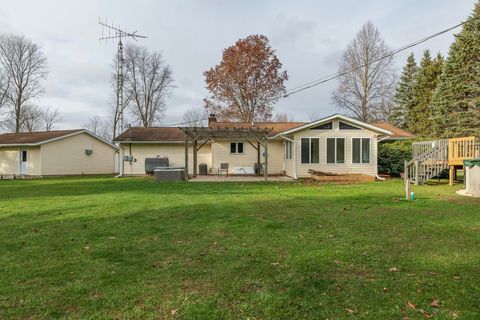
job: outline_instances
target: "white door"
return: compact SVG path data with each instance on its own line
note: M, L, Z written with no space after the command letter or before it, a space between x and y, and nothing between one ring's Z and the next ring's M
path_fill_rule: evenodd
M27 175L28 173L28 153L26 149L20 149L20 175Z

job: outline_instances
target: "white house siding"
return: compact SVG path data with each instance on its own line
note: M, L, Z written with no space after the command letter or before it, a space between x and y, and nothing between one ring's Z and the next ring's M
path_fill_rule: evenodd
M55 175L69 175L92 174L113 174L115 170L115 149L111 146L93 137L86 133L82 133L44 144L41 147L41 159L42 175L50 176ZM87 155L85 151L87 149L93 150L92 155Z
M338 120L334 120L333 130L311 130L307 129L294 133L294 138L296 145L296 155L297 175L299 178L311 176L307 171L311 169L328 172L341 173L364 174L374 176L377 174L377 133L366 129L358 130L339 130L338 125ZM371 138L371 146L370 163L366 164L352 164L352 138ZM301 164L301 138L319 138L320 164ZM341 164L327 164L326 144L327 138L345 138L345 163Z
M131 143L131 149L128 143L122 143L122 147L123 155L129 155L131 150L131 154L135 160L134 162L123 162L125 175L145 175L145 158L165 157L169 157L169 165L173 167L185 167L185 148L184 143ZM207 142L197 153L197 164L206 163L209 170L212 166L212 161L211 146ZM189 152L189 173L193 173L193 149L190 145Z
M20 161L19 156L19 149L27 149L28 171L27 175L35 175L37 176L42 175L41 170L41 164L40 147L0 147L0 175L19 175L19 165Z
M229 173L234 174L234 167L238 166L253 167L258 160L257 155L257 150L246 141L242 140L221 141L217 140L212 146L212 162L215 173L222 163L229 163ZM279 174L283 172L284 163L283 146L283 142L280 140L270 140L268 143L268 156L269 154L268 163L268 174ZM244 142L244 154L230 154L230 142ZM261 156L260 161L264 164L264 149L261 147Z
M11 175L18 174L19 162L18 147L3 147L1 148L0 149L0 175Z

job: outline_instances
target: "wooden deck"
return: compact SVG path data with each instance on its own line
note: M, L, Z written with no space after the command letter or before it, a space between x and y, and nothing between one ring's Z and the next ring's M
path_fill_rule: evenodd
M456 173L458 169L462 169L464 160L476 159L480 158L480 140L472 136L466 137L438 140L417 142L413 143L413 159L405 164L406 179L412 179L417 184L423 184L426 180L439 175L444 169L449 169L450 174L449 176L451 186L456 178Z

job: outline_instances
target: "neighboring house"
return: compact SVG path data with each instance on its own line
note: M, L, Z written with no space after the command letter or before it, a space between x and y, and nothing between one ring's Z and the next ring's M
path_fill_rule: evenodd
M215 138L215 130L231 129L232 133L250 128L268 128L268 174L283 174L295 178L309 177L309 169L338 173L356 173L377 176L377 142L393 135L392 131L337 114L319 120L307 123L297 122L260 122L250 123L228 122L217 122L213 114L209 119L209 130L214 138L202 143L199 148L197 164L205 163L209 173L216 173L222 163L229 163L229 174L254 173L255 163L265 161L264 147L257 149L258 145L255 141L231 138ZM130 175L145 175L145 158L168 158L170 166L185 166L185 145L186 137L181 128L162 127L146 128L135 128L131 127L113 140L120 145L121 167L121 174ZM191 143L188 147L188 172L193 173L193 151Z
M412 133L403 129L397 127L391 124L387 123L373 123L374 126L387 130L392 132L392 135L391 135L387 138L381 141L390 142L391 142L399 140L403 140L412 139L416 136Z
M117 147L103 140L87 130L80 129L76 130L51 131L24 133L12 133L0 134L0 177L13 176L45 176L68 175L97 174L113 174L115 170L115 162Z

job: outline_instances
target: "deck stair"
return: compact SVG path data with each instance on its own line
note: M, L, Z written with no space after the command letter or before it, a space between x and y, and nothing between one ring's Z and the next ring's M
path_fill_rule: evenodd
M462 168L464 160L480 158L480 148L478 141L475 137L465 137L463 138L458 138L429 141L416 142L412 144L413 152L413 159L405 163L405 180L419 185L423 184L428 180L439 176L445 169L450 169L450 184L452 184L455 176L457 168Z
M416 148L414 146L413 159L405 163L405 179L408 180L416 185L420 185L424 183L428 180L437 177L445 170L449 168L448 155L448 140L439 140L423 142Z

